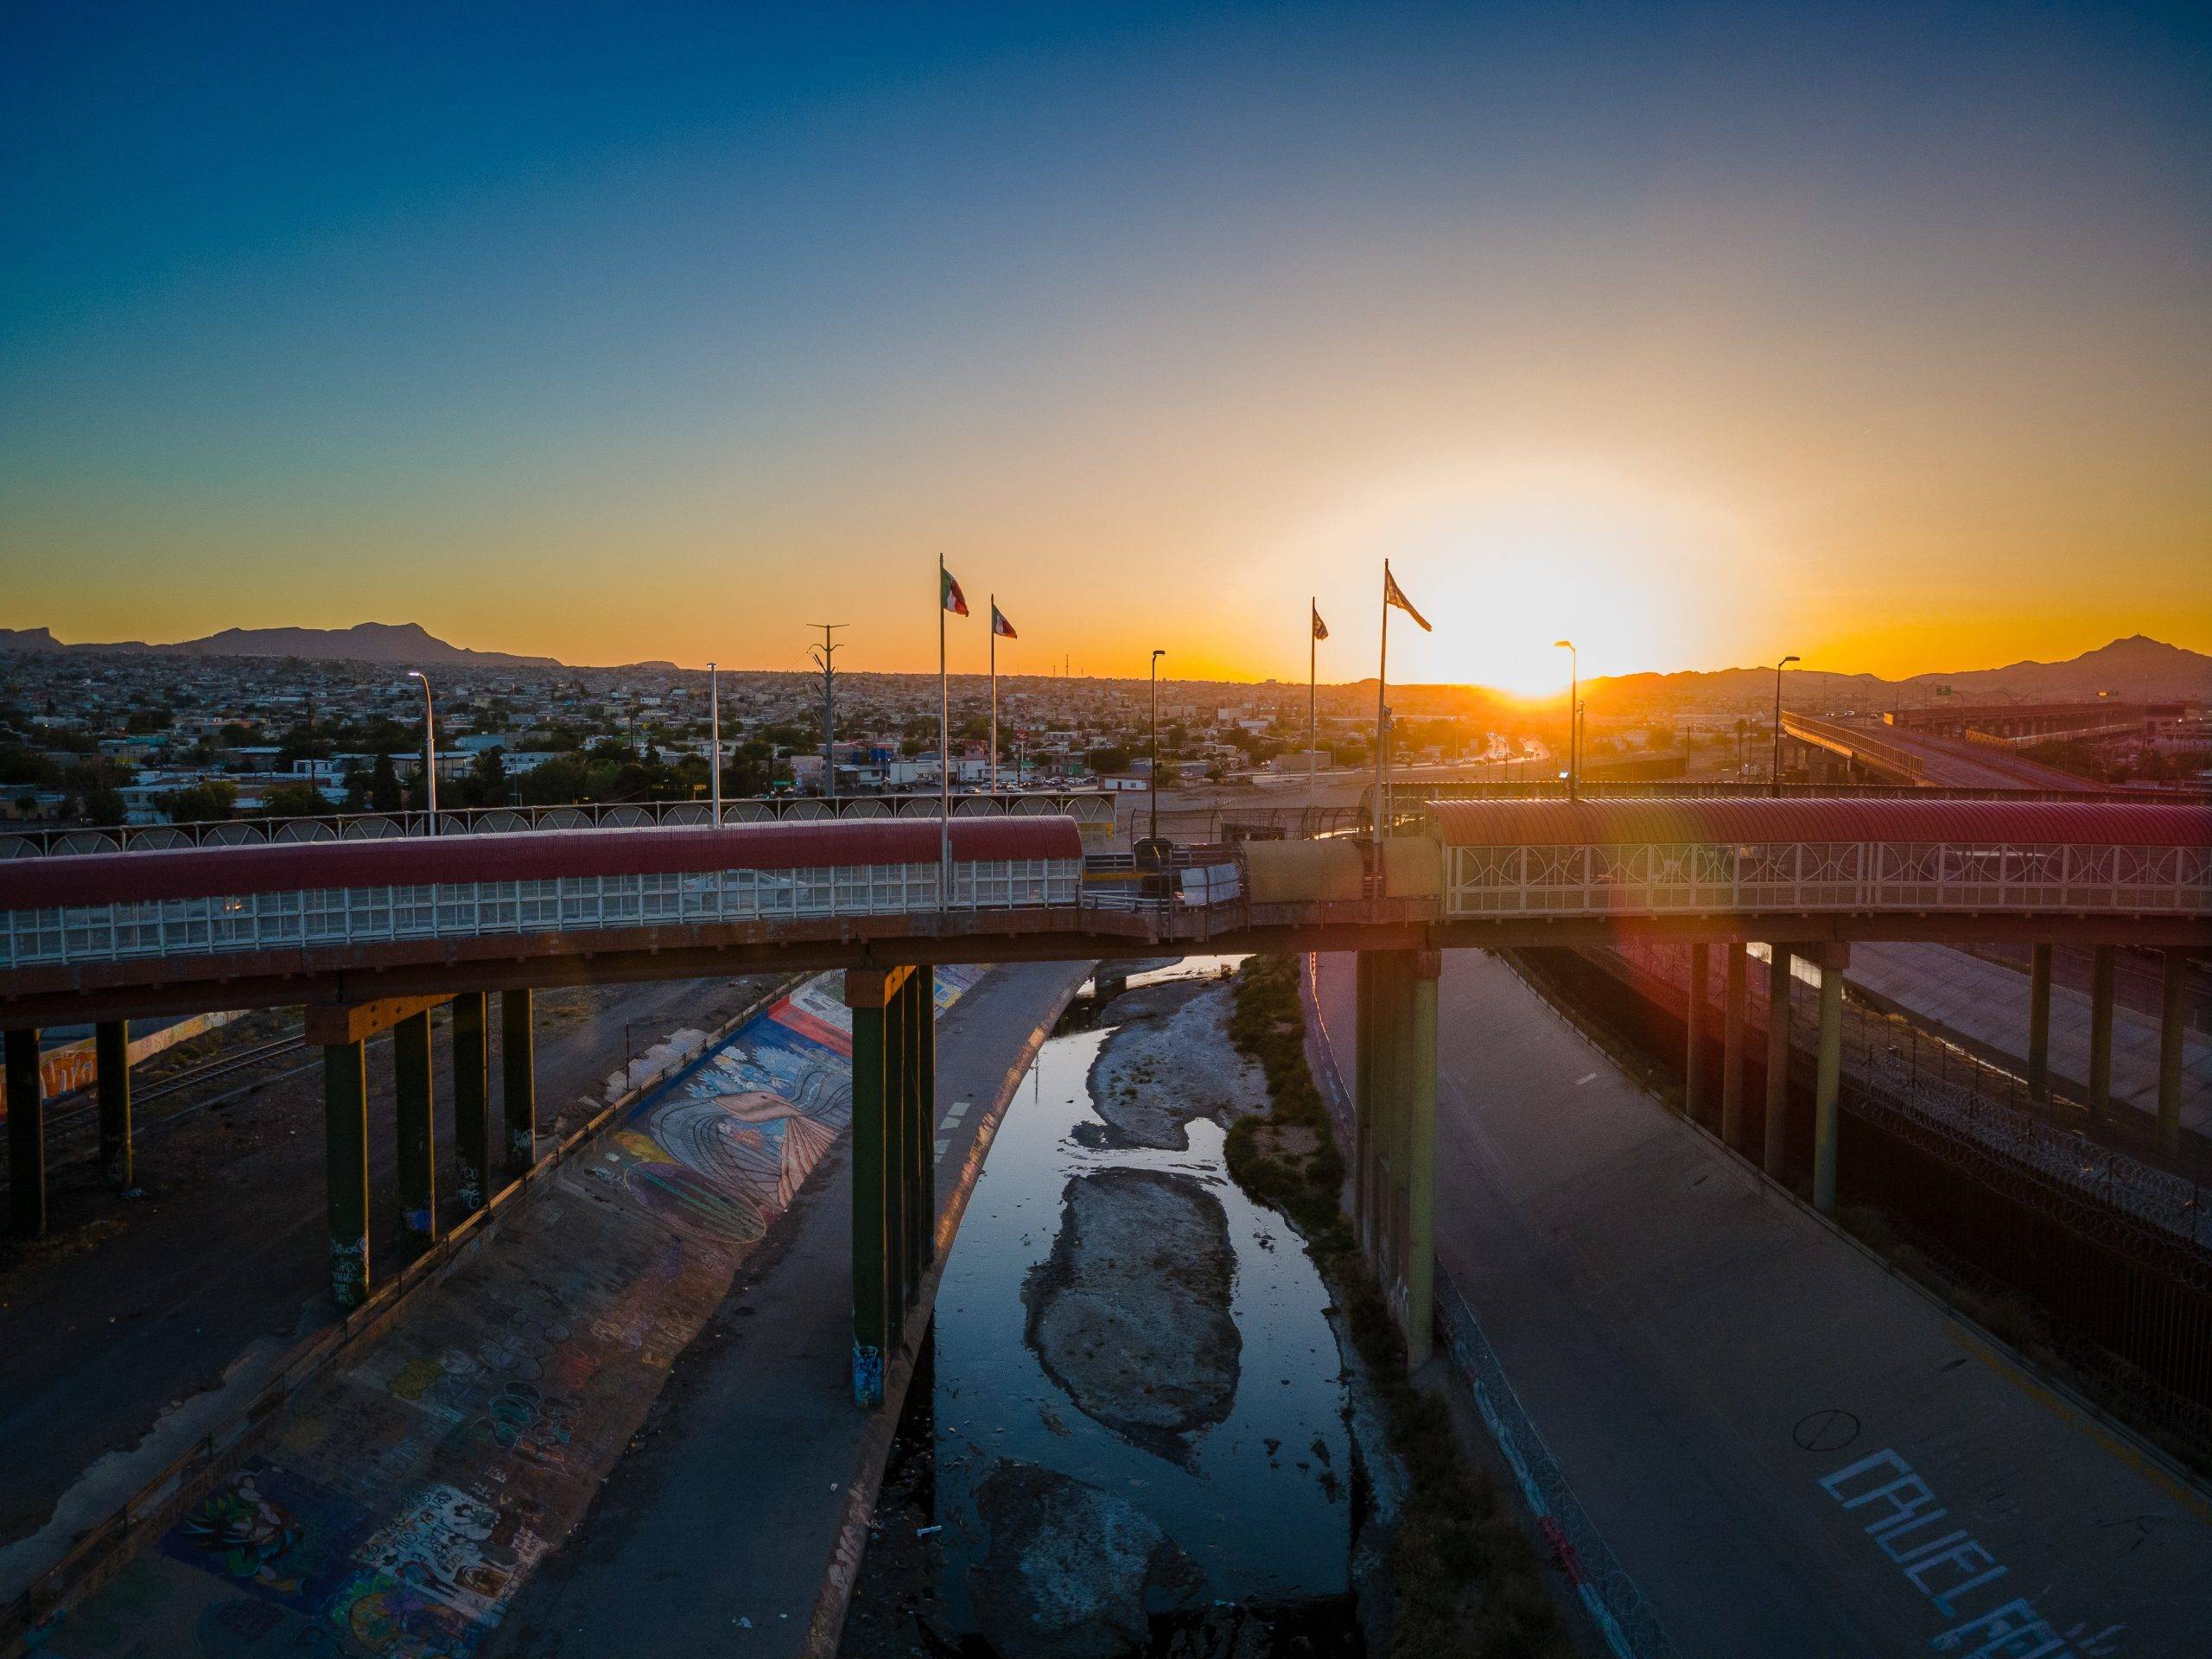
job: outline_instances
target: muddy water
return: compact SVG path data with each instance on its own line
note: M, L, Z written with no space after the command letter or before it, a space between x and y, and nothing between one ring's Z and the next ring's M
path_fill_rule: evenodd
M1352 1652L1348 1579L1354 1487L1338 1351L1324 1314L1327 1294L1300 1243L1280 1217L1251 1204L1225 1173L1223 1128L1202 1118L1190 1122L1186 1152L1100 1148L1087 1076L1111 1027L1068 1031L1046 1043L998 1132L939 1290L931 1362L912 1389L844 1650L854 1655L924 1650L973 1654L1052 1650L1008 1639L1003 1580L1026 1539L991 1536L985 1514L1038 1537L1052 1530L1053 1501L1034 1502L1039 1484L1096 1506L1095 1492L1131 1507L1165 1535L1175 1569L1150 1580L1143 1599L1151 1630L1132 1651L1212 1652L1235 1606L1268 1610L1265 1635L1246 1630L1241 1654ZM1234 1264L1227 1305L1240 1344L1228 1407L1171 1441L1108 1426L1048 1371L1033 1348L1023 1287L1052 1254L1072 1181L1106 1171L1163 1172L1197 1205L1219 1205ZM1217 980L1236 959L1205 957L1131 976L1131 988L1175 979ZM1093 1630L1061 1651L1116 1651ZM1014 1521L1001 1499L1011 1484L1033 1495ZM1211 1637L1192 1646L1198 1623ZM1172 1090L1172 1073L1151 1086Z

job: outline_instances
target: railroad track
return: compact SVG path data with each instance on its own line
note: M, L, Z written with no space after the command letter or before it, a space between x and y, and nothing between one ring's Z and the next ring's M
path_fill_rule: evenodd
M169 1077L132 1089L133 1114L139 1106L259 1067L266 1063L300 1052L307 1046L303 1037L296 1036L271 1040L236 1052L220 1055ZM47 1122L49 1133L66 1131L97 1118L97 1094L86 1090L86 1098L65 1109L50 1113ZM149 1117L135 1126L141 1132L216 1103L204 1100L173 1111Z

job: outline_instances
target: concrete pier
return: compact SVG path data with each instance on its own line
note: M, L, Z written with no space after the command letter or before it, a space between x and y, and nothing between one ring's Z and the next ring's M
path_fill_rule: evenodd
M511 1179L518 1179L531 1168L536 1159L535 1067L532 992L526 988L500 993L500 1058L504 1111L504 1147L505 1172Z
M1787 1146L1787 1110L1789 1050L1789 1014L1792 978L1790 946L1770 944L1767 1046L1765 1071L1763 1167L1767 1176L1778 1181L1784 1178Z
M472 1214L487 1205L492 1185L487 1114L489 1084L489 1054L486 1029L487 995L477 992L457 995L452 1003L452 1054L456 1192L464 1211Z
M1821 948L1820 1012L1815 1097L1814 1193L1815 1207L1824 1215L1833 1216L1836 1209L1842 1007L1844 972L1847 961L1847 947L1831 944Z
M397 1134L397 1181L402 1211L407 1230L427 1241L437 1236L437 1193L435 1118L429 1014L424 1011L407 1014L393 1024L394 1090Z
M1724 991L1720 1132L1723 1143L1733 1150L1741 1151L1744 1084L1745 1014L1748 957L1745 944L1733 942L1726 947Z
M365 1041L358 1040L326 1045L323 1049L329 1282L334 1301L341 1311L358 1306L366 1299L370 1284L368 1119Z

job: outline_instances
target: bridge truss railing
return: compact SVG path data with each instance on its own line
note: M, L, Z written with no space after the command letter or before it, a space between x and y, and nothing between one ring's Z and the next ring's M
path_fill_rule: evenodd
M428 812L323 813L309 817L243 818L137 826L78 827L10 826L0 834L0 859L216 846L300 843L428 836L434 830ZM434 832L444 836L582 829L698 826L714 822L711 804L695 800L475 808L438 812ZM940 817L941 800L935 790L924 793L839 797L779 796L724 800L721 822L731 825L760 822ZM953 817L1069 816L1090 834L1096 829L1110 837L1116 820L1116 798L1108 791L1079 790L1011 791L954 796Z
M2202 917L2212 913L2212 848L1796 842L1732 844L1464 846L1446 848L1445 912L1453 918L1622 913L1659 915L1739 912L2060 912Z
M957 861L948 894L936 862L636 874L287 892L6 912L0 921L0 969L224 953L265 952L421 939L566 932L669 925L792 921L951 912L974 912L1074 906L1080 899L1081 864L1071 860Z

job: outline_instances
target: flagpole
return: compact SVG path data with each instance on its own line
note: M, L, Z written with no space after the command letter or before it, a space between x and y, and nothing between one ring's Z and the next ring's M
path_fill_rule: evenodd
M1378 679L1374 815L1376 893L1381 896L1383 879L1382 846L1387 810L1385 798L1388 785L1388 748L1386 702L1388 631L1390 575L1389 562L1386 557L1378 667Z
M1306 833L1309 837L1313 832L1313 815L1316 800L1316 771L1318 632L1313 624L1318 615L1318 595L1309 599L1309 785L1307 794Z
M941 780L940 861L940 908L950 908L952 866L950 831L950 760L949 734L949 687L946 662L945 582L946 572L944 558L940 553L940 581L937 596L940 641L940 773Z
M989 672L990 700L990 789L995 798L999 790L999 758L998 712L995 677L995 640L998 636L998 612L994 594L989 596L990 615Z

